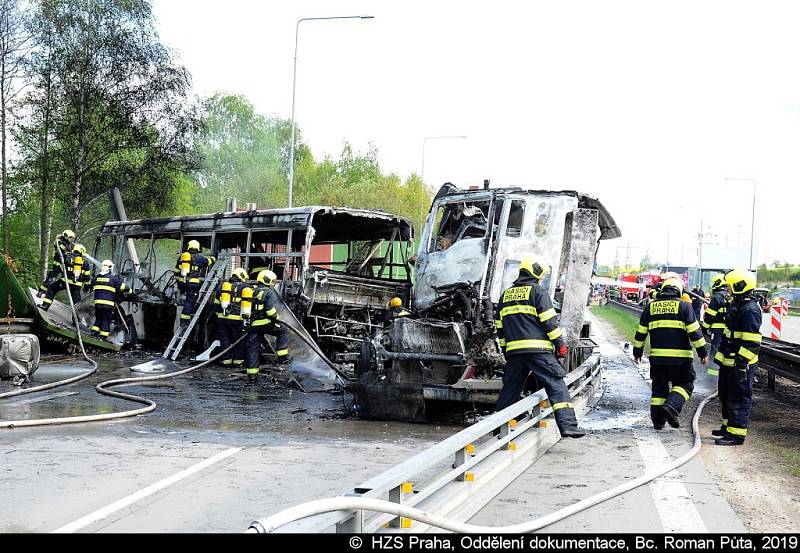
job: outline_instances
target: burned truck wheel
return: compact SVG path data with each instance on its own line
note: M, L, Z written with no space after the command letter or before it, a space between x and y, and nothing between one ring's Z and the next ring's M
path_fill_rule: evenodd
M423 391L423 366L418 360L393 358L402 355L387 350L379 339L364 339L356 367L356 379L351 388L359 408L359 415L363 418L382 420L425 421L425 405ZM390 341L391 332L388 335Z
M363 339L358 360L355 365L355 376L357 378L375 368L377 360L376 357L376 349L371 339Z

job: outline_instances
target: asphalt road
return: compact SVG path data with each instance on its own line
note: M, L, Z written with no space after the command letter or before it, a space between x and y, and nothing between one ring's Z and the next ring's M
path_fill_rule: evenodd
M554 511L615 486L680 456L692 447L691 418L698 403L716 384L696 362L697 379L695 394L682 413L682 428L655 431L649 419L649 368L645 359L639 366L634 365L629 356L619 345L608 340L594 318L592 338L600 344L605 372L605 390L595 409L582 420L581 425L591 433L579 440L561 440L526 472L472 520L480 524L497 525L518 522ZM549 532L744 532L744 528L698 456L686 465L644 486L544 529ZM703 440L705 447L715 447L709 436ZM705 409L714 409L717 405L713 402Z
M455 427L360 421L347 417L344 406L350 398L322 393L305 394L272 384L266 379L253 386L222 369L212 368L164 384L132 387L130 391L155 399L159 406L155 412L131 419L75 425L0 430L0 457L5 461L0 473L0 505L13 505L0 520L0 532L48 532L70 525L68 529L83 532L243 532L252 520L307 500L339 494L459 430ZM76 415L127 409L133 404L100 396L93 391L98 380L131 375L126 366L136 364L137 358L121 361L101 357L101 376L68 388L0 401L0 420ZM35 375L40 382L61 378L84 368L58 363L42 366ZM212 463L191 474L182 472L210 459ZM0 392L11 386L0 382Z
M0 474L0 505L13 505L0 519L1 532L48 532L56 529L83 532L241 532L252 520L308 500L337 495L458 431L460 427L361 421L347 417L347 398L322 393L308 394L273 385L266 379L253 386L221 369L210 369L164 384L133 387L131 391L156 399L160 407L152 414L115 422L0 430L0 456L5 462ZM691 444L686 430L654 432L647 419L648 389L645 373L639 373L619 347L599 337L604 355L607 385L596 409L582 421L592 434L580 440L562 440L473 520L497 526L525 520L614 485L685 451ZM743 531L742 526L697 458L686 467L647 486L551 527L551 531L713 531ZM92 385L99 379L128 375L128 367L138 359L101 358L101 375L79 385L44 394L19 397L0 402L0 420L83 414L129 408L124 402L96 395ZM63 377L83 369L63 362L43 366L36 376L41 381Z

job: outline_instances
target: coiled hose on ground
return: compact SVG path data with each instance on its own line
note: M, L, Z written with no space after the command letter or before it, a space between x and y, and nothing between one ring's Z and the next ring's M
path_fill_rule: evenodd
M69 289L70 284L67 284L67 294L78 340L79 347L82 355L91 367L87 372L65 379L37 386L27 388L23 388L0 394L0 400L21 395L48 390L78 382L87 378L95 374L98 368L97 362L90 358L87 354L85 350L79 325L79 321L72 296ZM60 259L61 268L65 279L67 274L64 257L60 247L55 247Z
M241 337L227 348L223 350L208 360L182 370L160 375L117 379L102 382L96 385L95 390L101 394L145 405L141 408L111 413L68 417L6 421L0 421L0 428L9 428L79 423L118 419L131 417L150 412L156 409L157 405L155 401L136 395L110 390L111 387L126 386L144 382L167 379L182 375L199 369L217 360L233 348L247 336ZM82 356L90 364L91 369L85 373L59 381L42 385L0 394L0 399L51 389L81 381L96 373L98 366L97 362L88 356L84 346L78 318L72 297L68 290L69 301L79 345ZM62 252L57 248L64 276L67 274Z
M292 522L315 515L343 510L348 511L359 510L390 514L407 518L435 527L457 533L527 533L536 531L646 484L684 465L700 451L702 443L699 428L699 419L705 406L718 395L716 391L702 400L694 414L692 421L692 429L694 437L693 447L685 454L660 468L650 471L635 479L585 499L552 513L528 522L507 526L491 527L453 521L426 511L380 499L349 497L340 497L317 500L298 505L264 519L254 521L247 532L269 533Z

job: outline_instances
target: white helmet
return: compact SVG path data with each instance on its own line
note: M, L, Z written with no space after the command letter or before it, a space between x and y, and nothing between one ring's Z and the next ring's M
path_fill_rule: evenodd
M114 269L114 263L110 260L107 259L102 261L101 266L100 274L106 275L112 273Z

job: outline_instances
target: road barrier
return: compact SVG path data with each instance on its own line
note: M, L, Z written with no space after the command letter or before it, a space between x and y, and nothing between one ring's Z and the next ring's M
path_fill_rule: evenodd
M782 320L784 313L784 306L781 304L775 304L771 306L770 313L771 322L770 325L770 338L776 340L780 340L782 331Z
M499 412L493 414L388 470L347 491L343 496L385 500L411 507L416 507L436 515L463 522L471 518L526 470L560 438L545 391L541 389ZM277 531L311 533L323 532L366 533L386 531L423 532L430 526L421 522L413 525L410 519L360 510L341 510L312 516L288 524ZM565 377L576 412L584 409L599 385L601 369L599 353L594 353L582 364ZM250 525L250 532L264 533L270 530L261 518Z
M767 372L769 389L775 390L775 377L778 375L796 382L800 382L800 345L772 338L763 337L759 356L759 365ZM638 314L642 313L642 308L631 304L626 304L610 300L607 304L619 309Z

